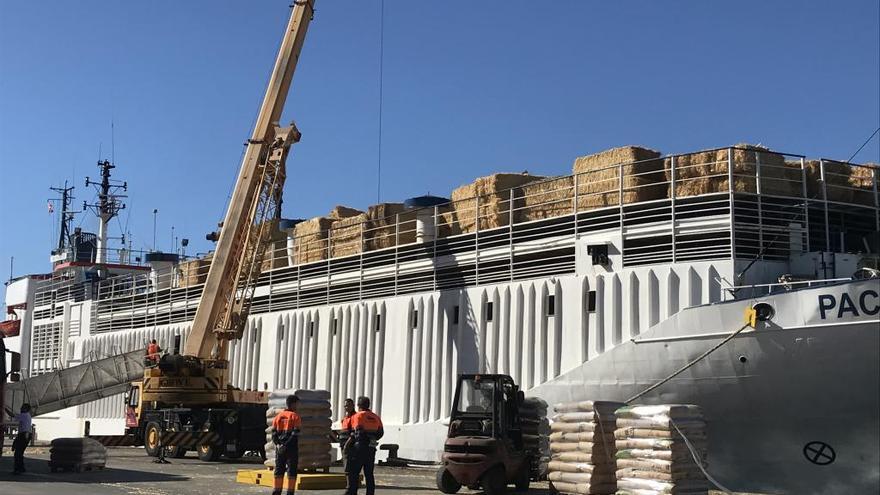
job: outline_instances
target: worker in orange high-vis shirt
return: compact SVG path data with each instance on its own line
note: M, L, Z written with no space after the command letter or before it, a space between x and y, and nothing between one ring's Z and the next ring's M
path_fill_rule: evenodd
M159 354L161 351L160 347L157 342L156 339L152 339L150 343L148 344L146 352L146 358L154 363L157 363L159 359Z
M359 474L363 469L367 495L374 495L375 491L374 469L376 448L384 433L382 422L379 416L370 411L370 399L362 396L357 399L358 412L351 418L351 435L343 451L350 452L348 469L346 474L348 479L346 493L348 495L356 495L359 483Z
M343 470L346 475L346 483L348 479L347 475L349 464L349 456L352 452L351 448L346 452L345 447L352 432L351 421L355 413L355 404L353 399L347 398L344 402L344 416L341 420L341 427L337 437L340 447L343 451L342 454Z
M302 426L302 422L297 410L299 399L296 395L291 395L286 398L286 409L278 413L273 420L272 427L272 440L276 448L276 454L274 476L273 495L281 495L284 484L285 472L287 476L287 495L293 495L295 490L298 466L298 437Z

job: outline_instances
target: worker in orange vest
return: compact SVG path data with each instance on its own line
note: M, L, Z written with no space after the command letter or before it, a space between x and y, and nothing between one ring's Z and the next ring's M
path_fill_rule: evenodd
M337 435L337 440L343 452L342 453L343 470L347 475L349 465L349 456L352 450L346 451L345 447L352 433L351 421L355 413L355 403L353 399L347 398L344 402L344 416L341 420L341 426L340 431ZM347 476L346 477L346 483L348 480Z
M367 495L374 495L375 491L374 469L376 449L378 442L384 435L383 425L380 417L370 410L370 399L362 396L357 399L358 412L352 416L351 423L352 432L343 450L351 453L349 457L349 464L347 474L348 479L346 493L348 495L356 495L359 483L359 476L362 469L364 474Z
M284 482L285 472L287 476L287 495L293 495L295 490L298 466L298 438L302 425L302 421L297 411L299 399L296 395L291 395L286 398L286 409L278 413L272 421L272 440L276 448L276 454L274 476L273 495L281 495Z
M161 350L156 340L157 339L152 339L150 343L148 344L147 349L146 355L147 359L154 362L154 363L158 362L159 354Z

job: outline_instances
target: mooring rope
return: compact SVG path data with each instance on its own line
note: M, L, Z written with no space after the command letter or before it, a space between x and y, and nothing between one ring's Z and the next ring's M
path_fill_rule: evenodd
M637 394L625 401L627 404L638 399L666 383L681 373L685 371L694 365L731 340L745 329L751 327L751 325L746 323L717 344L687 364L659 382L649 387L643 391Z

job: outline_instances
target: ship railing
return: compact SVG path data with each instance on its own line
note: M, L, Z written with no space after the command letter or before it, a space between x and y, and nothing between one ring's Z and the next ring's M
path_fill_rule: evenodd
M789 231L792 220L805 224L811 200L832 209L837 205L852 204L878 208L877 169L853 164L841 172L841 163L823 159L815 167L802 156L754 148L730 147L617 164L571 175L532 181L516 187L474 196L427 208L412 209L390 216L370 220L363 215L329 222L330 228L298 235L295 231L273 243L263 262L263 271L291 266L333 261L410 244L443 240L454 243L457 236L474 235L479 249L480 237L491 235L495 229L514 226L528 238L529 223L606 209L624 221L615 222L623 229L627 219L641 223L670 222L669 244L676 246L676 203L689 203L691 198L728 195L728 209L724 211L718 202L688 208L688 216L731 214L734 194L799 201L762 207L773 200L747 202L737 206L736 218L748 234L741 239L729 239L746 254L764 251L761 256L783 258L789 250L768 245L773 238ZM183 280L198 283L207 275L207 263L192 262L192 266L183 267ZM804 249L830 249L833 242L829 239L825 246L811 246L809 227L804 226L802 242ZM862 170L859 183L848 170ZM880 215L874 211L875 223L880 230ZM627 211L627 207L636 204L638 211ZM542 235L536 227L535 237ZM677 260L673 249L672 262Z
M613 165L568 176L556 177L526 183L516 187L460 199L428 209L416 209L392 216L355 222L348 219L335 222L327 230L300 235L291 234L293 257L275 249L271 256L273 267L305 264L415 243L425 239L449 239L466 234L477 234L502 227L616 207L622 217L625 206L639 203L638 221L643 222L670 220L668 204L714 194L729 194L732 208L734 194L802 200L794 208L807 209L806 201L818 200L833 204L878 207L877 169L853 164L842 172L834 172L830 160L819 160L817 169L802 156L750 148L730 147ZM755 222L759 237L762 229L782 231L779 222L791 219L791 215L777 215L773 209L766 211L746 205L741 213L744 220ZM420 231L418 219L422 215L430 217L433 233ZM880 229L880 217L874 221ZM848 170L861 170L857 175Z
M430 259L434 271L408 283L429 289L446 287L437 280L437 268L446 252L473 253L475 273L467 275L467 283L498 282L506 276L480 272L481 262L506 247L509 264L506 278L514 279L514 247L547 241L550 236L568 236L594 230L617 229L625 239L624 266L726 258L787 259L793 251L832 250L843 246L831 223L854 206L862 207L856 216L879 231L878 169L824 159L809 162L804 156L747 147L728 147L611 165L570 175L536 180L426 208L408 209L387 217L371 218L366 214L324 223L330 227L303 233L300 228L278 234L267 251L262 266L270 285L317 276L326 277L328 286L341 278L331 274L352 271L357 292L363 298L377 292L365 284L364 272L385 267L395 275L390 294L397 294L401 266L410 261ZM194 259L163 272L116 277L96 284L98 299L120 299L118 309L136 312L146 299L153 307L150 312L178 310L175 319L191 317L210 266L210 259ZM683 228L683 221L715 219L713 226ZM164 289L183 289L186 297L172 300ZM630 227L651 225L651 233L640 233ZM296 266L295 275L275 271ZM335 300L329 289L323 297L328 302ZM297 290L295 306L302 301Z
M734 286L727 287L726 290L738 298L749 297L758 297L764 295L770 295L782 292L786 292L798 289L834 284L855 280L851 277L846 277L842 278L813 279L805 280L795 280L761 284L754 284Z

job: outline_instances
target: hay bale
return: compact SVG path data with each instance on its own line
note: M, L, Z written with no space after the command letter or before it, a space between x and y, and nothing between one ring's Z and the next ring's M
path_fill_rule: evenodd
M205 257L182 262L177 265L177 278L179 287L190 287L205 283L213 255L213 253L209 253Z
M853 191L850 187L850 180L853 167L847 163L831 161L825 161L824 165L827 200L837 202L852 203ZM821 200L823 197L821 177L822 177L821 164L820 160L809 160L804 163L807 182L807 198Z
M733 153L734 192L757 193L757 163L761 165L761 194L797 197L802 196L801 173L799 164L787 163L783 155L771 152L767 147L747 144L736 144ZM675 190L676 198L729 191L728 148L675 156L676 178ZM665 179L670 182L672 178L671 166L672 159L667 157L664 161Z
M398 241L402 245L415 242L416 236L415 211L407 210L403 203L380 203L369 207L367 213L368 219L365 232L365 243L368 250L373 250L394 247ZM397 226L398 217L400 222Z
M461 232L452 203L448 203L437 207L438 214L436 219L437 237L442 238L461 234Z
M510 190L535 181L542 180L542 176L533 176L526 173L519 174L511 173L501 173L475 179L472 183L460 186L453 191L451 195L455 215L454 219L462 233L473 232L478 229L489 229L504 226L509 223L510 199ZM477 209L477 198L479 198L479 213ZM477 218L479 214L479 226L477 226Z
M454 207L451 203L437 218L438 237L442 238L462 234L461 230Z
M365 213L360 210L353 208L341 205L336 205L329 213L327 217L331 219L338 220L352 217Z
M329 229L337 219L322 217L316 217L297 224L294 228L294 264L298 265L327 259L328 252L327 245L327 237Z
M288 266L288 262L286 249L287 239L287 233L279 229L278 225L278 221L272 221L269 226L268 239L269 243L266 248L261 265L261 271L265 272L276 268L280 268Z
M329 233L330 241L330 254L332 258L357 254L363 252L362 235L362 230L366 228L367 214L360 213L356 215L343 218L333 223Z
M522 222L573 214L573 176L565 176L523 185L517 192L514 207L516 211L515 218L517 222Z
M880 181L880 164L871 163L867 163L862 166L852 166L849 182L850 187L854 189L852 202L855 204L874 207L875 206L874 181L876 175ZM880 187L880 182L877 186Z
M620 174L623 174L623 203L627 204L665 198L667 194L667 186L664 182L663 165L659 152L645 148L634 146L624 146L577 158L573 165L573 171L577 176L578 211L618 205L620 200Z
M286 237L285 239L281 239L271 240L266 249L261 267L261 270L264 272L272 269L281 268L288 266L287 245Z

